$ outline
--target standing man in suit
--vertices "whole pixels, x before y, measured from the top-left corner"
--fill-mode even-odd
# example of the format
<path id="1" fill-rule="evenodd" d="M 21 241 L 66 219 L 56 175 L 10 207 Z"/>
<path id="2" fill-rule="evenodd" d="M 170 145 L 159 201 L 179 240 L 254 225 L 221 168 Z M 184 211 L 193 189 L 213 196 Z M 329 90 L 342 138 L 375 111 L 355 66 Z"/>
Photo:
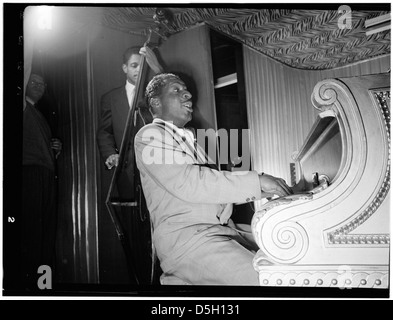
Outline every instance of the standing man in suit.
<path id="1" fill-rule="evenodd" d="M 259 285 L 258 276 L 252 265 L 254 254 L 250 249 L 251 245 L 244 237 L 240 235 L 230 217 L 232 213 L 232 204 L 257 200 L 273 194 L 283 196 L 293 193 L 291 189 L 282 179 L 252 171 L 237 172 L 221 171 L 206 166 L 206 156 L 201 148 L 196 144 L 191 132 L 183 127 L 192 119 L 192 96 L 185 84 L 177 75 L 167 73 L 156 75 L 148 84 L 146 94 L 154 119 L 152 123 L 141 128 L 135 138 L 135 151 L 137 163 L 147 204 L 154 227 L 153 240 L 163 272 L 161 283 L 168 284 L 167 279 L 180 279 L 188 284 L 203 285 Z"/>
<path id="2" fill-rule="evenodd" d="M 107 168 L 110 169 L 118 165 L 120 148 L 127 120 L 128 114 L 133 102 L 135 86 L 140 70 L 141 54 L 145 55 L 147 62 L 155 74 L 159 73 L 163 70 L 154 53 L 149 47 L 130 47 L 124 52 L 122 69 L 126 77 L 126 85 L 114 89 L 103 95 L 101 102 L 101 116 L 97 133 L 97 139 L 99 150 Z M 118 186 L 119 195 L 124 199 L 130 199 L 134 196 L 130 192 L 133 188 L 133 182 L 131 177 L 121 177 Z M 134 123 L 140 127 L 150 121 L 149 114 L 142 114 L 139 109 Z"/>

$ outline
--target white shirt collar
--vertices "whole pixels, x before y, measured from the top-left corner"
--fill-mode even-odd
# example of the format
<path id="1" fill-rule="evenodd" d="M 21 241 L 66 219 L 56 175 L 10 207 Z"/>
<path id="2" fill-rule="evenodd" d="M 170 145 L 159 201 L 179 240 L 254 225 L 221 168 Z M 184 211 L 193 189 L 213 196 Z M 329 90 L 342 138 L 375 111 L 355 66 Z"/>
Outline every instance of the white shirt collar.
<path id="1" fill-rule="evenodd" d="M 135 87 L 135 85 L 134 85 L 127 80 L 126 83 L 125 88 L 126 86 L 126 90 L 134 89 Z"/>
<path id="2" fill-rule="evenodd" d="M 194 135 L 192 131 L 188 129 L 184 128 L 180 128 L 175 125 L 174 124 L 172 121 L 166 121 L 159 118 L 155 118 L 154 120 L 153 118 L 153 123 L 163 123 L 170 128 L 175 132 L 177 132 L 180 136 L 185 137 L 192 145 L 194 142 Z"/>
<path id="3" fill-rule="evenodd" d="M 175 125 L 174 124 L 172 121 L 166 121 L 160 118 L 154 118 L 153 121 L 153 123 L 162 123 L 162 122 L 166 124 L 164 125 L 167 125 L 175 131 L 176 131 L 181 128 L 179 128 Z"/>
<path id="4" fill-rule="evenodd" d="M 131 84 L 127 79 L 125 87 L 127 95 L 128 102 L 131 108 L 131 106 L 134 94 L 135 85 Z"/>

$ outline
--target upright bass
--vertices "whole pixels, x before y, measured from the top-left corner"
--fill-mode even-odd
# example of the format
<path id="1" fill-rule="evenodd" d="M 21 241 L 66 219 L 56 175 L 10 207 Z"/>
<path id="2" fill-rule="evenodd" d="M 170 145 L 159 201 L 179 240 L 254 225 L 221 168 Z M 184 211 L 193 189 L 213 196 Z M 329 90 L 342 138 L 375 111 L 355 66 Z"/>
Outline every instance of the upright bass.
<path id="1" fill-rule="evenodd" d="M 151 238 L 152 232 L 152 227 L 141 184 L 139 173 L 135 161 L 134 138 L 138 130 L 144 125 L 152 121 L 152 117 L 147 107 L 143 102 L 144 87 L 148 71 L 148 67 L 145 56 L 141 54 L 140 69 L 135 87 L 134 98 L 128 116 L 119 153 L 119 162 L 113 174 L 105 203 L 119 239 L 124 250 L 131 283 L 138 285 L 152 284 L 157 283 L 160 272 Z M 166 40 L 170 30 L 169 23 L 170 16 L 169 11 L 162 9 L 157 9 L 153 18 L 155 23 L 149 30 L 148 38 L 144 45 L 151 47 L 157 46 L 161 39 Z M 130 181 L 129 192 L 126 197 L 120 195 L 116 188 L 120 180 Z"/>

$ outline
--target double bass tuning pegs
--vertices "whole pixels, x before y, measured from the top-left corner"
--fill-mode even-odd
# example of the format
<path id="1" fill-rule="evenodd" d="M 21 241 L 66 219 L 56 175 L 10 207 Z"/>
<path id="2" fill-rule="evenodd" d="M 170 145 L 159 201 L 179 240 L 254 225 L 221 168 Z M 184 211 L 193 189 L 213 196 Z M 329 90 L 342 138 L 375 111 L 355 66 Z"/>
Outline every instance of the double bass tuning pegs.
<path id="1" fill-rule="evenodd" d="M 153 18 L 155 21 L 155 22 L 167 24 L 169 23 L 171 19 L 171 15 L 169 10 L 167 9 L 157 8 L 153 17 Z"/>
<path id="2" fill-rule="evenodd" d="M 157 32 L 164 38 L 165 38 L 176 31 L 171 27 L 171 25 L 173 21 L 173 16 L 170 10 L 161 8 L 157 8 L 153 17 L 155 24 L 156 22 L 156 28 L 153 30 Z"/>

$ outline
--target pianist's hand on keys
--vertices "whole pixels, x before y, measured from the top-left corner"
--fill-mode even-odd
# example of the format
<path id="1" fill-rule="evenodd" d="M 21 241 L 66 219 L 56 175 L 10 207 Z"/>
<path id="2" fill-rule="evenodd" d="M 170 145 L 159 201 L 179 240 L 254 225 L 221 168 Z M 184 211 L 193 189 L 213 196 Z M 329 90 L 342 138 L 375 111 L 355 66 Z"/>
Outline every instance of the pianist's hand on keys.
<path id="1" fill-rule="evenodd" d="M 261 174 L 259 175 L 259 179 L 262 192 L 266 194 L 265 197 L 270 197 L 274 195 L 278 195 L 280 197 L 289 195 L 294 194 L 292 190 L 286 183 L 283 179 L 279 178 L 266 174 Z"/>

